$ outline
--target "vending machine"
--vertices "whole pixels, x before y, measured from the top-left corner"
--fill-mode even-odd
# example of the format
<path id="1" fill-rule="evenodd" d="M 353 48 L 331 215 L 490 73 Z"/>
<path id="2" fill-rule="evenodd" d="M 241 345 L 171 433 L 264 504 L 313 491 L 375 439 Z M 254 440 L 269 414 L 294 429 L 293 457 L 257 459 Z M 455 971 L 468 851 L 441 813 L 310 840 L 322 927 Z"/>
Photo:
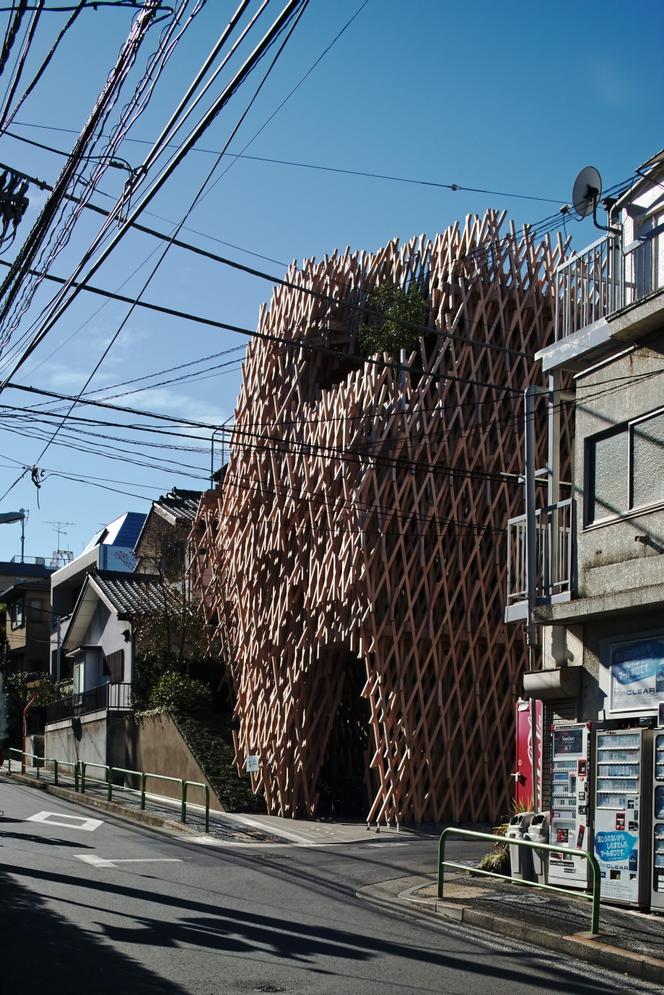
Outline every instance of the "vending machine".
<path id="1" fill-rule="evenodd" d="M 589 726 L 585 724 L 558 724 L 553 729 L 551 814 L 550 823 L 550 843 L 561 847 L 560 852 L 549 852 L 548 882 L 573 888 L 586 889 L 589 871 L 588 861 L 565 853 L 566 849 L 588 849 L 591 845 L 591 793 L 589 788 L 591 739 Z"/>
<path id="2" fill-rule="evenodd" d="M 652 880 L 651 906 L 653 910 L 664 910 L 664 728 L 655 731 L 654 739 L 653 773 L 654 775 L 653 794 Z"/>
<path id="3" fill-rule="evenodd" d="M 602 898 L 634 906 L 648 906 L 650 899 L 650 890 L 648 886 L 650 850 L 650 806 L 652 733 L 646 729 L 597 729 L 594 828 L 594 849 L 600 868 Z"/>

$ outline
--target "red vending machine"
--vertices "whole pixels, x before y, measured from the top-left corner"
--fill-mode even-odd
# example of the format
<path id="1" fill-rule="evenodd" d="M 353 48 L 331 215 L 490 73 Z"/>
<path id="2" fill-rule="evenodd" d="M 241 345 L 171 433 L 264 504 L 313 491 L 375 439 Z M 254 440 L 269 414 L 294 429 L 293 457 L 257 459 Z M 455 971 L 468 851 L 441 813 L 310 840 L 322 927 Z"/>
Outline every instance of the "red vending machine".
<path id="1" fill-rule="evenodd" d="M 516 704 L 515 723 L 516 740 L 515 747 L 515 768 L 511 776 L 514 780 L 514 801 L 518 812 L 530 810 L 535 806 L 541 807 L 542 791 L 542 750 L 543 728 L 543 705 L 541 700 L 525 700 L 519 699 Z"/>

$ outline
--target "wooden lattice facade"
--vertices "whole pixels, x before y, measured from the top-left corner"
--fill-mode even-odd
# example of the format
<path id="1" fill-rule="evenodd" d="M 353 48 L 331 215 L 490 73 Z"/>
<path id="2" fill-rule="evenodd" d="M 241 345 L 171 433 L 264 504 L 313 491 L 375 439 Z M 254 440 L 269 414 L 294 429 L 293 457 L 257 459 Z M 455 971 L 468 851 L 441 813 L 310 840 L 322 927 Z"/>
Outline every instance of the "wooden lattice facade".
<path id="1" fill-rule="evenodd" d="M 312 345 L 311 349 L 256 339 L 248 347 L 229 461 L 221 484 L 203 497 L 194 531 L 196 576 L 208 619 L 224 647 L 235 698 L 237 762 L 259 753 L 261 771 L 251 777 L 271 813 L 312 815 L 362 782 L 363 812 L 371 822 L 494 819 L 507 809 L 513 752 L 514 706 L 526 652 L 521 627 L 503 624 L 507 519 L 523 511 L 521 392 L 537 373 L 531 356 L 551 339 L 552 329 L 552 276 L 564 247 L 504 228 L 504 215 L 490 211 L 434 238 L 390 243 L 376 253 L 339 253 L 289 269 L 287 281 L 317 294 L 279 285 L 260 315 L 259 332 Z M 385 280 L 406 288 L 415 280 L 429 300 L 429 329 L 407 360 L 410 373 L 381 362 L 360 362 L 330 354 L 325 347 L 356 356 L 359 326 L 372 319 L 371 294 Z"/>

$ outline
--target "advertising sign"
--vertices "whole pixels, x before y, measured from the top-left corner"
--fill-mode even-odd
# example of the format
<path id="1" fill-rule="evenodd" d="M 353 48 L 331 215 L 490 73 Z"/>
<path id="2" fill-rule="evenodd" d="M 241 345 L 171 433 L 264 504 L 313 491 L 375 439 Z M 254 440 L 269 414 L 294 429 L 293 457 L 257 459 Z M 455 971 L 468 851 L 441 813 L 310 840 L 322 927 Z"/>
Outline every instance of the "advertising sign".
<path id="1" fill-rule="evenodd" d="M 595 831 L 595 854 L 599 863 L 602 880 L 602 893 L 608 897 L 633 903 L 637 895 L 635 886 L 638 872 L 638 837 L 627 832 L 619 831 Z"/>
<path id="2" fill-rule="evenodd" d="M 611 649 L 610 707 L 612 711 L 641 711 L 645 709 L 656 709 L 659 703 L 664 701 L 664 637 L 615 644 Z"/>
<path id="3" fill-rule="evenodd" d="M 556 756 L 568 754 L 573 754 L 577 755 L 582 753 L 583 735 L 583 729 L 579 727 L 574 728 L 558 729 L 554 731 L 554 753 Z"/>

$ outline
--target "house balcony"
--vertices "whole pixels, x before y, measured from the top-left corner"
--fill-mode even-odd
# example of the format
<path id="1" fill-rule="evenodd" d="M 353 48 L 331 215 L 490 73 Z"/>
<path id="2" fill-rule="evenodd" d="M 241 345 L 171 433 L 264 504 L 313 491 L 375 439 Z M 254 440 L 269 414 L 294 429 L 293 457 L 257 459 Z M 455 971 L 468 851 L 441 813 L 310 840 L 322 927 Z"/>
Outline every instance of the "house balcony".
<path id="1" fill-rule="evenodd" d="M 131 709 L 131 683 L 110 683 L 95 687 L 83 692 L 73 694 L 50 704 L 46 708 L 46 723 L 49 724 L 78 717 L 98 711 L 125 711 Z"/>
<path id="2" fill-rule="evenodd" d="M 535 512 L 535 528 L 536 536 L 535 549 L 534 582 L 532 586 L 532 608 L 564 602 L 571 600 L 573 591 L 574 541 L 574 504 L 571 498 L 555 504 L 543 507 Z M 508 520 L 507 594 L 505 613 L 505 621 L 527 620 L 529 599 L 526 515 Z"/>
<path id="3" fill-rule="evenodd" d="M 609 233 L 572 256 L 559 266 L 556 272 L 555 313 L 554 320 L 555 342 L 537 353 L 545 372 L 561 367 L 579 369 L 601 360 L 650 332 L 660 324 L 664 305 L 664 234 L 658 226 L 643 237 L 626 244 L 622 233 Z"/>

